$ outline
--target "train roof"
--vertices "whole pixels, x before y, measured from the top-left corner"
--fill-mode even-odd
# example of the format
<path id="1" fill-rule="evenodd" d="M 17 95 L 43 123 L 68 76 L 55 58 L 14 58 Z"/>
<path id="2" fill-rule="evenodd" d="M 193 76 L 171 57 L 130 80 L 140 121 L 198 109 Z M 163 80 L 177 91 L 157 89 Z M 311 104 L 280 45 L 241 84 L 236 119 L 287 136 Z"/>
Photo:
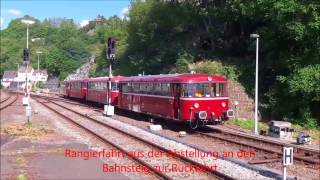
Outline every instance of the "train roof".
<path id="1" fill-rule="evenodd" d="M 121 80 L 123 82 L 166 82 L 183 83 L 202 82 L 226 82 L 226 79 L 222 77 L 216 75 L 202 74 L 168 74 L 164 75 L 152 75 L 138 76 L 126 77 Z"/>
<path id="2" fill-rule="evenodd" d="M 76 79 L 74 80 L 67 80 L 63 82 L 87 82 L 89 80 L 87 79 Z"/>
<path id="3" fill-rule="evenodd" d="M 105 77 L 97 77 L 88 79 L 89 82 L 94 82 L 105 81 L 109 81 L 109 77 L 107 76 L 103 76 Z M 125 77 L 122 76 L 116 76 L 112 77 L 111 81 L 113 82 L 117 82 L 123 78 Z"/>

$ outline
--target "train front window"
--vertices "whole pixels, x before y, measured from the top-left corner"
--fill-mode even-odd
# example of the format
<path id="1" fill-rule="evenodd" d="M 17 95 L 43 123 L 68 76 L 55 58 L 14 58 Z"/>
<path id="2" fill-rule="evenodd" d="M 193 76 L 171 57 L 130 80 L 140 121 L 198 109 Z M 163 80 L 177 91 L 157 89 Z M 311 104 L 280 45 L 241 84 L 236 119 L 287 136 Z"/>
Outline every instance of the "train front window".
<path id="1" fill-rule="evenodd" d="M 113 83 L 112 81 L 111 87 L 112 91 L 116 91 L 119 90 L 118 83 Z"/>
<path id="2" fill-rule="evenodd" d="M 222 83 L 191 83 L 189 84 L 182 84 L 182 92 L 181 96 L 183 97 L 190 98 L 212 97 L 219 97 L 224 96 L 226 95 L 225 90 L 225 85 Z"/>

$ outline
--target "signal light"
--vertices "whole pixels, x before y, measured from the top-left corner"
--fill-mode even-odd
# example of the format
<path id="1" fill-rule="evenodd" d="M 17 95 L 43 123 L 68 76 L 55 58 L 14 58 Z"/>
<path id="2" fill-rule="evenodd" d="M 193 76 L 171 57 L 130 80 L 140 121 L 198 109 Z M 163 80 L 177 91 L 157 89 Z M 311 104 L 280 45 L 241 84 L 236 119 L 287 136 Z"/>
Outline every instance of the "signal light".
<path id="1" fill-rule="evenodd" d="M 23 60 L 25 63 L 29 63 L 29 49 L 28 48 L 24 48 L 23 55 Z"/>
<path id="2" fill-rule="evenodd" d="M 110 37 L 109 37 L 107 42 L 108 48 L 111 47 L 112 38 Z"/>
<path id="3" fill-rule="evenodd" d="M 107 57 L 112 65 L 113 63 L 114 65 L 115 58 L 115 54 L 116 40 L 114 39 L 115 38 L 109 37 L 107 41 L 107 49 L 106 53 Z"/>

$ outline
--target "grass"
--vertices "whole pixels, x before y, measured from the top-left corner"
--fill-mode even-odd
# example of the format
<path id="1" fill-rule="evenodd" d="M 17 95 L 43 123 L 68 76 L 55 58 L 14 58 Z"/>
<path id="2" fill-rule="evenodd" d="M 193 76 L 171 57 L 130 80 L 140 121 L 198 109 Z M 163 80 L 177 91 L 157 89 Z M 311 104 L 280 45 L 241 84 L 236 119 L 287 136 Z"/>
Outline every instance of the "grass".
<path id="1" fill-rule="evenodd" d="M 241 128 L 242 129 L 249 130 L 253 130 L 254 128 L 254 120 L 246 120 L 239 119 L 235 120 L 231 120 L 227 122 L 228 124 L 237 126 Z M 268 125 L 264 123 L 259 122 L 258 127 L 259 130 L 267 131 L 268 129 Z"/>
<path id="2" fill-rule="evenodd" d="M 296 124 L 292 124 L 292 129 L 293 127 L 295 131 L 294 132 L 293 137 L 295 140 L 300 132 L 304 132 L 308 133 L 311 137 L 313 143 L 316 142 L 314 143 L 320 144 L 320 128 L 312 128 L 312 129 L 301 126 Z M 237 119 L 239 120 L 233 120 L 227 121 L 227 124 L 232 125 L 234 125 L 246 130 L 253 130 L 254 128 L 254 120 L 243 120 Z M 261 130 L 268 131 L 268 125 L 264 123 L 259 122 L 259 124 L 258 129 Z"/>
<path id="3" fill-rule="evenodd" d="M 26 176 L 22 174 L 20 174 L 17 178 L 17 180 L 27 180 Z"/>
<path id="4" fill-rule="evenodd" d="M 52 132 L 52 131 L 42 125 L 33 123 L 27 123 L 23 124 L 12 124 L 5 126 L 1 127 L 1 134 L 5 134 L 18 137 L 24 137 L 32 139 L 38 139 L 44 135 L 48 133 Z"/>

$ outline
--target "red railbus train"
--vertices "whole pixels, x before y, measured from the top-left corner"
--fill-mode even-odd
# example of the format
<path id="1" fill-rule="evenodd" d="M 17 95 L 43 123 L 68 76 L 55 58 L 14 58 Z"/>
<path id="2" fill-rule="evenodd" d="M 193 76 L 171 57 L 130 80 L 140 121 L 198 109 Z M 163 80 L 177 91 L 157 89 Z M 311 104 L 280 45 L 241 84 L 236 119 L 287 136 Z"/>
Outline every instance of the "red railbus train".
<path id="1" fill-rule="evenodd" d="M 74 98 L 85 99 L 87 94 L 87 85 L 88 79 L 82 79 L 80 80 L 71 80 L 65 81 L 61 83 L 60 84 L 60 93 L 66 97 L 70 97 Z"/>
<path id="2" fill-rule="evenodd" d="M 119 76 L 111 78 L 111 103 L 118 108 L 168 119 L 173 120 L 188 122 L 191 128 L 196 128 L 201 125 L 222 123 L 227 120 L 229 116 L 233 116 L 233 110 L 228 108 L 228 103 L 229 99 L 226 91 L 227 83 L 226 79 L 218 76 L 205 74 L 170 74 L 168 75 L 153 75 L 143 76 L 123 77 Z M 108 105 L 108 97 L 109 77 L 100 77 L 80 80 L 67 81 L 61 82 L 61 93 L 68 97 L 73 97 Z"/>
<path id="3" fill-rule="evenodd" d="M 103 104 L 107 104 L 108 103 L 108 99 L 109 93 L 108 94 L 109 81 L 109 77 L 97 77 L 99 78 L 94 78 L 75 80 L 69 80 L 61 82 L 60 87 L 60 94 L 64 95 L 66 97 L 76 98 Z M 121 76 L 111 77 L 111 104 L 113 105 L 117 105 L 118 95 L 119 91 L 119 87 L 118 85 L 119 81 L 122 77 Z"/>
<path id="4" fill-rule="evenodd" d="M 136 112 L 144 113 L 169 119 L 189 122 L 192 128 L 197 128 L 199 124 L 204 125 L 208 123 L 213 124 L 221 123 L 228 119 L 228 116 L 233 116 L 233 111 L 228 109 L 228 103 L 229 99 L 227 95 L 226 88 L 227 84 L 225 79 L 219 76 L 203 74 L 174 74 L 170 75 L 163 75 L 143 76 L 127 77 L 122 79 L 119 84 L 120 88 L 118 104 L 118 108 L 125 109 Z"/>
<path id="5" fill-rule="evenodd" d="M 108 91 L 109 83 L 109 77 L 101 77 L 97 78 L 92 78 L 88 80 L 88 87 L 87 100 L 90 101 L 97 102 L 103 104 L 108 104 L 108 99 L 109 95 Z M 111 104 L 113 105 L 117 105 L 118 95 L 119 91 L 119 87 L 118 85 L 119 81 L 122 77 L 121 76 L 111 77 L 111 94 L 110 92 L 111 98 Z"/>

